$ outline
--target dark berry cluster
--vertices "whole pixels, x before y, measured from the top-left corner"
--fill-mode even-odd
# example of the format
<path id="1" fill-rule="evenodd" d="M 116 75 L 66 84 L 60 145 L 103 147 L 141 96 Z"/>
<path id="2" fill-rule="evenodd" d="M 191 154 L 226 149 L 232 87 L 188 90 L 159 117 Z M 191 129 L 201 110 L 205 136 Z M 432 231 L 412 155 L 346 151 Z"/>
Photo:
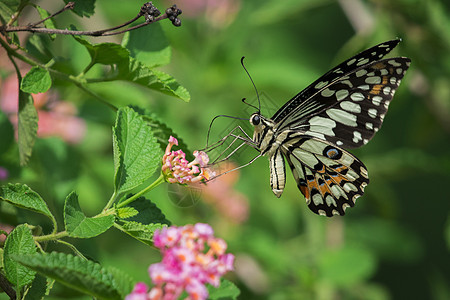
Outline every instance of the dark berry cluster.
<path id="1" fill-rule="evenodd" d="M 181 26 L 181 20 L 178 18 L 177 17 L 182 14 L 182 10 L 180 9 L 179 9 L 175 4 L 165 10 L 166 14 L 174 26 Z"/>
<path id="2" fill-rule="evenodd" d="M 151 1 L 146 3 L 141 7 L 141 14 L 144 15 L 146 22 L 151 22 L 162 13 L 153 5 Z"/>

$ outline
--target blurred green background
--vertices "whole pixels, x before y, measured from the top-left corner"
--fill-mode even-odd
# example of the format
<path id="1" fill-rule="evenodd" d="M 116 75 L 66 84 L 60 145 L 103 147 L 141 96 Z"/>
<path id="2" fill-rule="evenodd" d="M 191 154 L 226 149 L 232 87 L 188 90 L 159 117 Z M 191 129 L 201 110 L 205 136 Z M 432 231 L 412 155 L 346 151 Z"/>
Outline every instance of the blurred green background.
<path id="1" fill-rule="evenodd" d="M 354 208 L 348 210 L 345 217 L 328 219 L 309 212 L 291 174 L 287 176 L 288 184 L 281 199 L 277 199 L 270 190 L 268 161 L 262 158 L 202 193 L 202 198 L 193 197 L 179 204 L 167 194 L 174 192 L 165 185 L 148 194 L 174 224 L 181 225 L 198 222 L 210 223 L 220 237 L 228 242 L 230 251 L 236 255 L 236 272 L 227 276 L 241 288 L 241 299 L 450 299 L 450 217 L 450 195 L 447 191 L 450 177 L 450 2 L 434 0 L 361 1 L 355 0 L 246 1 L 242 0 L 181 0 L 175 2 L 183 11 L 181 28 L 175 28 L 168 22 L 161 22 L 172 48 L 172 62 L 161 69 L 175 77 L 192 95 L 189 103 L 126 83 L 116 82 L 90 85 L 94 91 L 118 106 L 131 104 L 143 106 L 153 112 L 184 139 L 192 150 L 204 148 L 210 120 L 218 114 L 246 117 L 254 111 L 240 101 L 244 97 L 255 102 L 255 91 L 240 64 L 240 58 L 246 55 L 246 65 L 262 96 L 263 114 L 269 117 L 285 102 L 336 64 L 373 45 L 399 36 L 403 40 L 391 55 L 410 56 L 412 64 L 395 96 L 382 128 L 369 144 L 352 152 L 366 164 L 371 182 Z M 3 157 L 1 163 L 10 170 L 9 182 L 25 182 L 50 202 L 54 212 L 60 212 L 64 197 L 72 190 L 79 192 L 80 204 L 88 214 L 95 214 L 109 200 L 113 181 L 111 130 L 114 120 L 114 113 L 74 87 L 55 82 L 59 98 L 75 103 L 87 125 L 86 135 L 80 144 L 69 145 L 56 138 L 38 139 L 29 167 L 20 169 Z M 112 229 L 94 240 L 78 242 L 79 248 L 95 260 L 121 268 L 137 280 L 149 283 L 147 266 L 161 259 L 156 251 Z M 95 15 L 87 20 L 68 14 L 57 19 L 59 29 L 75 22 L 80 29 L 99 29 L 119 24 L 135 16 L 142 1 L 96 1 Z M 74 74 L 83 71 L 89 55 L 70 38 L 59 36 L 55 43 L 55 55 L 70 58 Z M 228 119 L 219 119 L 212 128 L 212 140 L 217 140 L 237 124 L 247 124 Z M 19 211 L 4 215 L 4 222 L 39 222 L 39 218 Z M 243 164 L 256 154 L 253 149 L 246 149 L 236 154 L 236 164 Z M 51 12 L 62 5 L 55 1 L 40 1 L 40 5 Z M 108 41 L 120 42 L 120 37 L 90 39 L 97 43 Z M 229 197 L 221 198 L 214 194 L 220 188 L 225 188 Z M 161 10 L 173 2 L 152 1 Z M 60 286 L 61 297 L 70 297 Z"/>

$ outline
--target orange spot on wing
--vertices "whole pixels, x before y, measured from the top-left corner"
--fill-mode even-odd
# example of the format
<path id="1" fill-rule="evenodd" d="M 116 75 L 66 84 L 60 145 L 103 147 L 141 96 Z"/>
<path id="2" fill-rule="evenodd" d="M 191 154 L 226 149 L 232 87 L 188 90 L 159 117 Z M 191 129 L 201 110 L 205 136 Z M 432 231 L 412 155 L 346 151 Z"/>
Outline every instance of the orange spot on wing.
<path id="1" fill-rule="evenodd" d="M 319 190 L 319 187 L 315 179 L 311 179 L 313 180 L 309 180 L 307 181 L 308 189 L 311 190 L 314 188 L 317 188 L 315 189 Z"/>
<path id="2" fill-rule="evenodd" d="M 310 199 L 310 194 L 308 188 L 305 186 L 300 186 L 300 190 L 304 196 L 306 200 L 307 199 Z"/>
<path id="3" fill-rule="evenodd" d="M 380 92 L 383 86 L 382 84 L 377 84 L 379 85 L 374 85 L 370 91 L 369 93 L 371 94 L 378 95 Z"/>
<path id="4" fill-rule="evenodd" d="M 328 185 L 324 183 L 323 185 L 319 186 L 319 189 L 320 193 L 324 196 L 327 192 L 331 194 L 332 194 L 332 193 Z"/>
<path id="5" fill-rule="evenodd" d="M 388 83 L 388 77 L 386 76 L 382 76 L 382 84 L 385 85 Z"/>
<path id="6" fill-rule="evenodd" d="M 338 173 L 340 173 L 348 169 L 349 168 L 343 165 L 338 166 L 340 167 L 333 168 L 334 171 Z"/>
<path id="7" fill-rule="evenodd" d="M 386 65 L 384 63 L 380 62 L 372 66 L 373 69 L 382 69 L 386 68 Z"/>

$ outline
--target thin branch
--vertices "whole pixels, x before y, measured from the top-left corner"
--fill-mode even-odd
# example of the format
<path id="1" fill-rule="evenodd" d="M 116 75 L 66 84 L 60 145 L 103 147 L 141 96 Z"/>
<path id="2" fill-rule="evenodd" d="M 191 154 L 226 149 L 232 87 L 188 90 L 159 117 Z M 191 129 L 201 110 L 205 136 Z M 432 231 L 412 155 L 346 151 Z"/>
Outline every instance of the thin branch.
<path id="1" fill-rule="evenodd" d="M 16 293 L 15 291 L 7 279 L 0 272 L 0 287 L 10 298 L 11 299 L 16 299 Z"/>
<path id="2" fill-rule="evenodd" d="M 179 26 L 181 24 L 177 16 L 182 13 L 180 9 L 177 9 L 175 5 L 167 9 L 163 15 L 159 16 L 160 14 L 159 10 L 150 3 L 152 2 L 145 3 L 141 8 L 137 16 L 126 22 L 120 25 L 105 29 L 92 31 L 82 31 L 63 29 L 54 29 L 42 27 L 37 27 L 35 26 L 42 23 L 46 20 L 74 7 L 74 2 L 69 2 L 65 7 L 46 18 L 35 23 L 24 26 L 17 26 L 11 27 L 7 25 L 3 26 L 0 26 L 0 32 L 4 34 L 10 32 L 19 32 L 23 31 L 27 32 L 36 33 L 70 35 L 101 36 L 109 36 L 121 34 L 129 31 L 134 30 L 165 19 L 170 19 L 175 26 Z M 131 24 L 142 16 L 145 16 L 145 22 L 120 31 L 111 32 Z"/>
<path id="3" fill-rule="evenodd" d="M 0 31 L 7 32 L 20 32 L 22 31 L 36 33 L 54 34 L 67 35 L 72 35 L 99 36 L 108 36 L 120 34 L 142 27 L 143 27 L 156 22 L 167 18 L 166 13 L 150 22 L 146 22 L 126 29 L 121 31 L 115 32 L 108 32 L 127 25 L 133 21 L 129 21 L 124 24 L 111 28 L 101 30 L 93 31 L 82 31 L 63 29 L 52 29 L 41 27 L 35 27 L 21 26 L 5 28 L 2 31 L 0 28 Z"/>
<path id="4" fill-rule="evenodd" d="M 34 27 L 40 24 L 45 22 L 47 20 L 67 10 L 71 10 L 74 8 L 75 4 L 74 2 L 68 2 L 63 8 L 47 17 L 47 18 L 41 20 L 35 23 L 29 24 L 28 27 Z"/>

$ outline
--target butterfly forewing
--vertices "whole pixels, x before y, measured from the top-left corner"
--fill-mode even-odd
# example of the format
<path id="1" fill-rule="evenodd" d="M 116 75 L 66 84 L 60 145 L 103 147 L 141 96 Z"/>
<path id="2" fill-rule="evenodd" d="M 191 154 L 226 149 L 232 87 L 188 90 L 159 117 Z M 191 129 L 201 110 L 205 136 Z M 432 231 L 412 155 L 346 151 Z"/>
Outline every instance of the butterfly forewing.
<path id="1" fill-rule="evenodd" d="M 351 154 L 340 148 L 326 141 L 292 132 L 290 140 L 282 145 L 283 152 L 287 159 L 292 171 L 298 187 L 304 196 L 308 206 L 313 212 L 330 217 L 334 215 L 344 215 L 346 207 L 353 207 L 357 198 L 363 194 L 365 186 L 369 183 L 368 173 L 363 163 Z"/>
<path id="2" fill-rule="evenodd" d="M 279 124 L 285 123 L 284 119 L 293 114 L 299 117 L 306 117 L 322 109 L 328 105 L 332 105 L 333 104 L 325 101 L 314 101 L 313 96 L 337 80 L 361 66 L 366 65 L 379 60 L 391 51 L 401 40 L 390 40 L 368 49 L 343 62 L 329 71 L 311 84 L 295 96 L 285 104 L 272 116 L 272 120 Z"/>
<path id="3" fill-rule="evenodd" d="M 320 112 L 305 119 L 293 115 L 288 117 L 290 121 L 289 129 L 299 129 L 309 134 L 329 141 L 345 148 L 352 148 L 359 147 L 367 143 L 380 128 L 393 96 L 410 64 L 410 60 L 404 56 L 377 61 L 358 69 L 336 81 L 318 94 L 311 101 L 323 102 L 327 101 L 334 103 Z"/>

